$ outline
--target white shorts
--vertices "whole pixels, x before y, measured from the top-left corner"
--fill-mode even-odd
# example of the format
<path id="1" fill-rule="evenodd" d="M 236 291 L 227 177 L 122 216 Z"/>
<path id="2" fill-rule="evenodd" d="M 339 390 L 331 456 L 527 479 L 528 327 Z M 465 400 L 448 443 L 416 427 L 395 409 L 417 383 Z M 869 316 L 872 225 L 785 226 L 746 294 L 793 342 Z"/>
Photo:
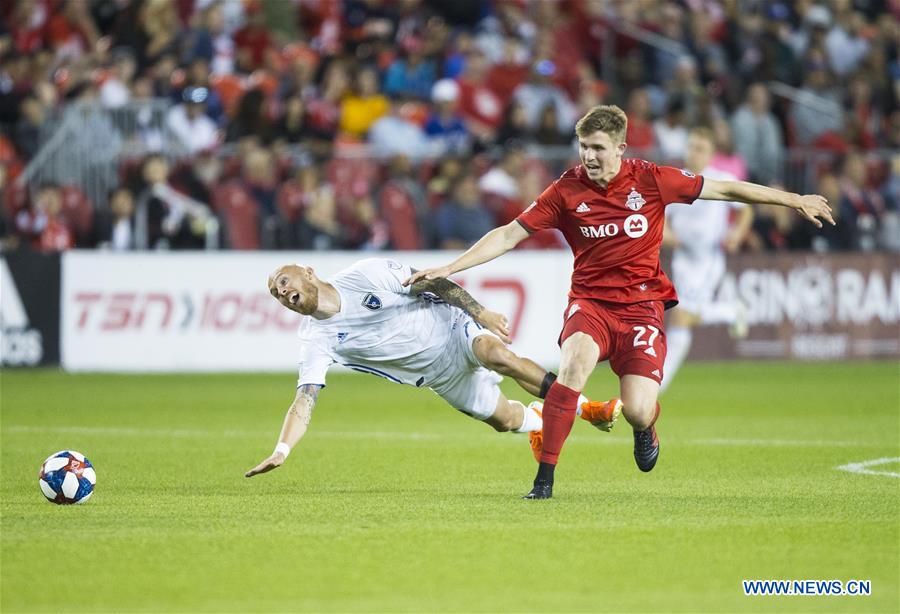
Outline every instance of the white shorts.
<path id="1" fill-rule="evenodd" d="M 672 280 L 679 299 L 678 307 L 692 314 L 700 316 L 704 308 L 713 302 L 715 291 L 726 271 L 725 255 L 720 251 L 715 251 L 698 254 L 691 254 L 677 249 L 672 258 Z"/>
<path id="2" fill-rule="evenodd" d="M 504 379 L 498 374 L 485 368 L 476 357 L 473 350 L 473 341 L 481 335 L 496 335 L 478 324 L 467 314 L 461 313 L 454 323 L 451 338 L 447 348 L 447 354 L 441 362 L 442 374 L 427 385 L 454 408 L 479 420 L 484 420 L 493 415 L 500 395 L 499 383 Z"/>

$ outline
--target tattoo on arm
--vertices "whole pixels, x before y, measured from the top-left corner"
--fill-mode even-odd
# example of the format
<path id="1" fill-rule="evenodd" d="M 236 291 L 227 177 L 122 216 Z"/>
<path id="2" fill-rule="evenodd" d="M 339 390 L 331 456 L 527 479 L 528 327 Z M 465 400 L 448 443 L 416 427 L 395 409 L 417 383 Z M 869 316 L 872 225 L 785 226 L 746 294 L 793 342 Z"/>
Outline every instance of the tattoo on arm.
<path id="1" fill-rule="evenodd" d="M 298 417 L 304 424 L 308 426 L 311 420 L 311 414 L 316 402 L 319 391 L 323 386 L 306 384 L 299 387 L 294 401 L 289 410 L 290 413 Z M 299 403 L 305 399 L 306 403 Z"/>
<path id="2" fill-rule="evenodd" d="M 420 294 L 425 292 L 429 292 L 435 294 L 449 304 L 461 308 L 474 318 L 476 318 L 483 312 L 484 307 L 459 285 L 445 278 L 430 280 L 421 280 L 415 283 L 411 289 L 411 294 Z"/>

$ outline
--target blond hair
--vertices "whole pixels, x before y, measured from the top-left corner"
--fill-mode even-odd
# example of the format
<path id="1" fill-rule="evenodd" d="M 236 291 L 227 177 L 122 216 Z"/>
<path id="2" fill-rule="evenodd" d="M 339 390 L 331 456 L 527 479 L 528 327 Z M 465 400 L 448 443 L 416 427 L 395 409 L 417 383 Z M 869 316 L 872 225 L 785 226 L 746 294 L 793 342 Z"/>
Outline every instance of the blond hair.
<path id="1" fill-rule="evenodd" d="M 627 116 L 621 108 L 615 105 L 600 105 L 592 108 L 576 123 L 575 128 L 576 134 L 580 137 L 585 137 L 597 131 L 601 131 L 607 134 L 614 143 L 624 143 L 627 129 Z"/>

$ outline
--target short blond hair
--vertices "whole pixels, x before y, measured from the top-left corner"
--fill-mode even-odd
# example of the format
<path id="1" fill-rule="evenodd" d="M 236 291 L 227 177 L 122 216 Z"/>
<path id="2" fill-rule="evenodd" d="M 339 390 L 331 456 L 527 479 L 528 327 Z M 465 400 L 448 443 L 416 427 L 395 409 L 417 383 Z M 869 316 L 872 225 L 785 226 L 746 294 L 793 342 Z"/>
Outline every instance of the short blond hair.
<path id="1" fill-rule="evenodd" d="M 616 143 L 624 143 L 627 130 L 627 116 L 621 108 L 615 105 L 600 105 L 592 108 L 576 123 L 575 128 L 576 134 L 580 137 L 584 137 L 598 131 L 606 133 Z"/>

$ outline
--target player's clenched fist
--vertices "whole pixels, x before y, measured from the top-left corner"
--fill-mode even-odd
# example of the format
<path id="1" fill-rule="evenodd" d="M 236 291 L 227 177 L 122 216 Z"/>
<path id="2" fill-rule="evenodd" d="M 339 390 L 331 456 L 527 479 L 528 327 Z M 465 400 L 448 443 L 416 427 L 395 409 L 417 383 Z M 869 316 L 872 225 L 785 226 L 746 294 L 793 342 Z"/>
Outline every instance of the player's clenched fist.
<path id="1" fill-rule="evenodd" d="M 502 314 L 485 309 L 477 316 L 476 321 L 483 326 L 498 336 L 504 343 L 508 344 L 512 342 L 509 334 L 508 323 L 508 319 Z"/>
<path id="2" fill-rule="evenodd" d="M 285 460 L 285 456 L 279 452 L 275 452 L 256 466 L 245 473 L 245 477 L 251 477 L 255 475 L 268 472 L 282 465 Z"/>

